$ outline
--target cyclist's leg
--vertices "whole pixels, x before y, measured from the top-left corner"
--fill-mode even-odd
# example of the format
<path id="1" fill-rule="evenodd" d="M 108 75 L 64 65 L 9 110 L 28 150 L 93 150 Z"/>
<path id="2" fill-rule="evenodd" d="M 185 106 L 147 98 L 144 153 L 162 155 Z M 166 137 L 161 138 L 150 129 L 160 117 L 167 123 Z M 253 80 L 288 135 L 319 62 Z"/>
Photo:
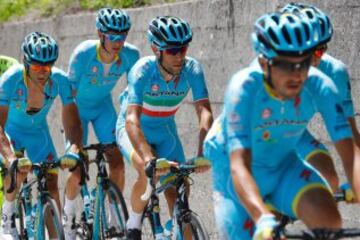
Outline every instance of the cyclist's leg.
<path id="1" fill-rule="evenodd" d="M 312 136 L 307 129 L 303 134 L 297 146 L 297 150 L 301 158 L 304 159 L 317 170 L 318 170 L 327 181 L 331 187 L 334 192 L 337 190 L 339 184 L 339 180 L 336 172 L 335 167 L 329 152 L 324 145 Z"/>
<path id="2" fill-rule="evenodd" d="M 37 130 L 37 134 L 32 137 L 31 141 L 25 143 L 25 148 L 27 152 L 28 157 L 32 160 L 33 163 L 45 162 L 51 162 L 57 160 L 57 154 L 50 135 L 49 130 L 47 125 L 43 125 L 43 127 Z M 48 189 L 51 196 L 55 201 L 60 213 L 61 206 L 59 193 L 58 188 L 58 169 L 54 169 L 49 171 L 49 176 L 47 180 Z M 50 216 L 46 215 L 45 217 L 45 221 L 48 227 L 50 237 L 56 237 L 56 232 L 54 228 L 53 224 L 50 224 L 51 220 Z"/>
<path id="3" fill-rule="evenodd" d="M 157 136 L 158 137 L 155 151 L 159 157 L 165 158 L 169 160 L 174 161 L 181 163 L 185 163 L 185 157 L 182 145 L 178 136 L 176 126 L 174 120 L 163 125 Z M 168 188 L 164 193 L 168 205 L 169 211 L 169 215 L 172 216 L 174 206 L 176 199 L 176 188 Z M 169 174 L 160 177 L 161 184 L 165 183 L 173 177 L 173 174 Z"/>
<path id="4" fill-rule="evenodd" d="M 329 186 L 323 178 L 318 173 L 314 168 L 294 154 L 292 157 L 291 161 L 294 161 L 284 173 L 276 189 L 271 195 L 270 200 L 278 210 L 293 218 L 298 218 L 304 222 L 309 228 L 337 228 L 341 227 L 341 219 L 335 202 L 333 199 Z"/>
<path id="5" fill-rule="evenodd" d="M 92 121 L 95 133 L 100 143 L 110 143 L 115 142 L 115 129 L 117 117 L 111 98 L 109 97 L 103 102 L 102 106 L 97 115 Z M 120 151 L 117 147 L 113 147 L 106 152 L 106 157 L 109 162 L 109 178 L 115 183 L 123 193 L 125 181 L 125 172 L 123 159 Z"/>
<path id="6" fill-rule="evenodd" d="M 119 117 L 118 123 L 116 130 L 116 135 L 117 143 L 123 155 L 129 164 L 131 164 L 135 169 L 138 175 L 132 188 L 131 193 L 130 202 L 131 208 L 129 212 L 129 218 L 127 222 L 127 229 L 136 229 L 137 231 L 141 231 L 141 221 L 142 213 L 147 203 L 141 200 L 141 196 L 145 191 L 147 182 L 147 178 L 144 171 L 144 162 L 138 155 L 135 151 L 130 141 L 126 131 L 124 123 L 123 118 Z"/>

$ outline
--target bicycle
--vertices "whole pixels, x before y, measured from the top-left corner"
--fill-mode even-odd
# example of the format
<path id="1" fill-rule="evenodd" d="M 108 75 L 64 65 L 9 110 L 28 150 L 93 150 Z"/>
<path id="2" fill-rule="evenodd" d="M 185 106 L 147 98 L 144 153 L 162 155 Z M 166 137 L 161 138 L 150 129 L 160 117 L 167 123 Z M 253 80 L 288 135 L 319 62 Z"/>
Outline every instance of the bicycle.
<path id="1" fill-rule="evenodd" d="M 1 161 L 0 164 L 0 216 L 2 216 L 2 207 L 4 199 L 4 191 L 3 180 L 5 176 L 6 171 L 4 170 L 6 170 L 4 165 Z M 0 222 L 1 224 L 1 220 L 0 218 Z"/>
<path id="2" fill-rule="evenodd" d="M 285 239 L 291 239 L 314 240 L 333 240 L 349 238 L 356 237 L 360 236 L 360 228 L 344 228 L 336 230 L 324 229 L 293 230 L 289 231 L 285 229 L 288 224 L 296 221 L 285 215 L 281 215 L 279 227 L 275 231 L 273 239 L 278 240 L 282 239 L 281 236 L 287 237 Z M 335 201 L 338 202 L 347 201 L 347 192 L 341 189 L 336 192 L 333 195 Z"/>
<path id="3" fill-rule="evenodd" d="M 83 150 L 95 150 L 96 154 L 95 159 L 89 161 L 89 164 L 94 163 L 97 165 L 96 187 L 90 191 L 86 183 L 82 184 L 81 189 L 81 196 L 83 200 L 84 206 L 81 216 L 81 219 L 76 228 L 81 230 L 77 234 L 83 239 L 94 239 L 122 238 L 126 238 L 126 222 L 128 218 L 128 213 L 125 201 L 121 192 L 116 185 L 109 179 L 106 167 L 106 161 L 104 155 L 107 149 L 116 146 L 116 143 L 106 144 L 97 143 L 99 144 L 92 144 L 84 147 Z M 111 210 L 115 219 L 115 225 L 110 223 L 109 214 Z"/>
<path id="4" fill-rule="evenodd" d="M 156 181 L 153 177 L 155 174 L 155 169 L 157 164 L 154 160 L 152 163 L 152 173 L 148 175 L 148 184 L 145 192 L 141 198 L 144 201 L 150 200 L 145 209 L 142 216 L 142 232 L 145 233 L 151 230 L 151 237 L 154 239 L 171 240 L 169 239 L 183 240 L 186 227 L 191 231 L 192 239 L 199 240 L 208 240 L 209 236 L 199 216 L 190 209 L 186 192 L 186 185 L 188 178 L 191 182 L 193 180 L 188 176 L 194 172 L 197 167 L 204 166 L 209 166 L 208 163 L 202 162 L 198 164 L 181 164 L 176 167 L 170 167 L 170 172 L 175 174 L 174 179 L 157 188 L 156 187 Z M 165 225 L 165 232 L 161 223 L 159 211 L 160 211 L 158 194 L 171 187 L 175 187 L 176 189 L 177 195 L 173 213 L 171 218 Z"/>
<path id="5" fill-rule="evenodd" d="M 32 164 L 32 170 L 36 178 L 30 181 L 26 179 L 17 197 L 16 206 L 16 211 L 19 222 L 17 225 L 20 239 L 30 239 L 43 240 L 48 239 L 47 228 L 52 227 L 55 231 L 57 239 L 64 239 L 64 234 L 60 218 L 60 215 L 55 200 L 50 195 L 46 181 L 49 170 L 60 166 L 60 161 L 54 162 L 47 162 Z M 9 193 L 13 192 L 16 186 L 17 168 L 17 162 L 10 167 L 9 172 L 11 179 L 10 188 L 6 191 Z M 35 203 L 32 205 L 32 194 L 31 196 L 32 186 L 37 183 L 37 195 Z M 45 220 L 45 216 L 47 216 L 46 221 Z"/>

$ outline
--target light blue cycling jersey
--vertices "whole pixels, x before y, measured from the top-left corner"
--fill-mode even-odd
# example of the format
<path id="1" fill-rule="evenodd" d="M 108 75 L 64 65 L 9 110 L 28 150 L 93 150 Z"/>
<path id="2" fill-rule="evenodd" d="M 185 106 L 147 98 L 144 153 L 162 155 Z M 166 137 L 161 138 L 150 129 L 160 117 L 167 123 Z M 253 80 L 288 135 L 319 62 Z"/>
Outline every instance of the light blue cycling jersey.
<path id="1" fill-rule="evenodd" d="M 71 57 L 68 71 L 69 79 L 72 85 L 73 89 L 77 90 L 76 100 L 83 128 L 83 144 L 87 144 L 88 130 L 88 124 L 91 122 L 99 142 L 104 143 L 115 142 L 115 137 L 116 113 L 111 96 L 111 91 L 124 73 L 128 74 L 130 70 L 139 58 L 139 52 L 136 47 L 126 42 L 117 57 L 112 64 L 105 64 L 101 62 L 99 53 L 100 43 L 98 40 L 87 40 L 80 44 L 74 51 Z"/>
<path id="2" fill-rule="evenodd" d="M 168 82 L 165 81 L 160 73 L 157 61 L 155 57 L 145 57 L 138 61 L 130 72 L 129 77 L 128 91 L 124 91 L 119 98 L 121 109 L 117 122 L 116 131 L 117 141 L 121 151 L 128 161 L 132 162 L 132 156 L 135 152 L 125 129 L 126 110 L 129 105 L 138 105 L 142 106 L 141 127 L 147 141 L 156 152 L 156 156 L 179 162 L 184 162 L 185 158 L 182 146 L 178 135 L 174 118 L 176 112 L 190 90 L 192 91 L 193 101 L 199 101 L 208 99 L 208 93 L 201 65 L 193 58 L 187 57 L 181 73 L 179 77 Z M 161 178 L 166 180 L 166 177 Z"/>
<path id="3" fill-rule="evenodd" d="M 78 106 L 91 108 L 96 107 L 101 107 L 104 100 L 110 96 L 112 90 L 122 75 L 129 72 L 132 67 L 139 58 L 139 52 L 136 47 L 128 43 L 125 43 L 117 58 L 111 66 L 107 73 L 106 70 L 106 64 L 103 64 L 100 60 L 99 52 L 100 44 L 99 40 L 88 40 L 81 43 L 74 51 L 70 59 L 68 75 L 73 89 L 77 90 L 76 101 Z"/>
<path id="4" fill-rule="evenodd" d="M 54 102 L 55 98 L 60 95 L 63 105 L 68 105 L 74 102 L 71 92 L 71 86 L 65 73 L 61 70 L 53 67 L 49 80 L 44 89 L 45 98 L 42 109 L 37 113 L 30 115 L 26 113 L 28 96 L 27 89 L 27 82 L 23 65 L 14 65 L 0 77 L 0 106 L 9 106 L 8 115 L 5 127 L 5 131 L 15 151 L 26 150 L 28 156 L 32 162 L 36 163 L 42 161 L 52 161 L 58 158 L 49 132 L 46 117 L 50 108 Z"/>
<path id="5" fill-rule="evenodd" d="M 37 113 L 33 115 L 26 114 L 27 102 L 27 90 L 24 66 L 19 64 L 12 67 L 1 76 L 0 83 L 0 106 L 8 106 L 9 108 L 8 116 L 6 124 L 9 125 L 14 125 L 19 128 L 32 129 L 41 128 L 44 123 L 46 123 L 46 117 L 56 97 L 60 95 L 63 105 L 67 105 L 74 102 L 71 92 L 70 84 L 66 75 L 63 71 L 55 67 L 52 68 L 52 72 L 49 80 L 44 89 L 45 96 L 43 108 Z"/>
<path id="6" fill-rule="evenodd" d="M 271 88 L 263 81 L 263 74 L 259 67 L 255 66 L 244 69 L 233 76 L 226 92 L 223 112 L 214 123 L 206 137 L 204 144 L 204 156 L 212 161 L 212 170 L 214 189 L 214 205 L 218 228 L 224 239 L 243 240 L 251 240 L 254 229 L 254 223 L 240 202 L 233 183 L 230 166 L 230 156 L 232 152 L 241 149 L 251 149 L 251 173 L 258 187 L 260 194 L 264 201 L 271 204 L 280 212 L 293 218 L 297 218 L 298 202 L 305 190 L 322 188 L 330 191 L 328 186 L 320 175 L 298 155 L 296 147 L 310 120 L 316 112 L 321 112 L 329 133 L 333 141 L 351 137 L 351 131 L 342 106 L 337 100 L 337 88 L 329 78 L 317 69 L 310 67 L 309 75 L 299 96 L 294 99 L 282 100 L 275 97 Z"/>
<path id="7" fill-rule="evenodd" d="M 208 93 L 202 68 L 200 64 L 194 59 L 190 57 L 186 57 L 184 66 L 179 77 L 178 77 L 167 83 L 163 78 L 159 70 L 155 56 L 142 58 L 134 67 L 129 74 L 128 97 L 128 105 L 138 105 L 142 106 L 142 115 L 141 120 L 142 124 L 161 124 L 165 121 L 174 120 L 175 114 L 190 90 L 192 91 L 193 99 L 194 102 L 206 99 L 208 99 Z"/>

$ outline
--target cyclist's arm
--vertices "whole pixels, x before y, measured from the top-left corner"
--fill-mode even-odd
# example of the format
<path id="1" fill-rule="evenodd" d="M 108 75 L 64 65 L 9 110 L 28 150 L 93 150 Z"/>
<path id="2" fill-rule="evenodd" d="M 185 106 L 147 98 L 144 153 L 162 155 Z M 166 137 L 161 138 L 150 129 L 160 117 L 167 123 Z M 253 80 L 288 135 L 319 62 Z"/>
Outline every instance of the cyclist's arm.
<path id="1" fill-rule="evenodd" d="M 240 200 L 254 221 L 257 222 L 262 215 L 271 213 L 267 209 L 261 197 L 259 190 L 253 177 L 250 170 L 251 162 L 251 150 L 247 149 L 239 149 L 232 152 L 230 156 L 230 161 L 231 173 L 236 193 L 239 196 Z"/>
<path id="2" fill-rule="evenodd" d="M 140 119 L 142 111 L 142 106 L 136 105 L 129 105 L 127 108 L 126 124 L 125 127 L 131 143 L 139 157 L 146 162 L 147 162 L 154 158 L 155 157 L 151 150 L 151 148 L 147 142 L 144 135 L 142 130 L 141 127 Z"/>
<path id="3" fill-rule="evenodd" d="M 351 185 L 358 200 L 359 203 L 360 201 L 360 174 L 358 174 L 360 171 L 360 150 L 351 138 L 347 138 L 336 142 L 335 145 L 336 149 L 341 158 L 348 180 Z"/>
<path id="4" fill-rule="evenodd" d="M 206 135 L 210 128 L 213 122 L 213 117 L 212 113 L 209 99 L 206 99 L 195 102 L 195 107 L 199 122 L 200 131 L 199 132 L 199 141 L 198 152 L 198 156 L 203 156 L 203 142 L 206 136 Z"/>
<path id="5" fill-rule="evenodd" d="M 62 120 L 65 133 L 66 139 L 70 141 L 70 151 L 73 152 L 78 153 L 82 146 L 82 128 L 80 119 L 77 107 L 75 103 L 71 103 L 64 106 L 63 105 L 62 112 Z"/>
<path id="6" fill-rule="evenodd" d="M 357 146 L 360 148 L 360 134 L 357 127 L 356 122 L 354 118 L 355 117 L 351 117 L 347 119 L 349 120 L 348 121 L 350 125 L 352 132 L 353 138 Z"/>
<path id="7" fill-rule="evenodd" d="M 8 113 L 8 106 L 0 106 L 0 152 L 3 157 L 5 162 L 4 161 L 5 166 L 7 166 L 9 162 L 10 162 L 16 159 L 15 153 L 12 151 L 10 142 L 9 141 L 5 133 L 5 124 L 7 119 Z"/>

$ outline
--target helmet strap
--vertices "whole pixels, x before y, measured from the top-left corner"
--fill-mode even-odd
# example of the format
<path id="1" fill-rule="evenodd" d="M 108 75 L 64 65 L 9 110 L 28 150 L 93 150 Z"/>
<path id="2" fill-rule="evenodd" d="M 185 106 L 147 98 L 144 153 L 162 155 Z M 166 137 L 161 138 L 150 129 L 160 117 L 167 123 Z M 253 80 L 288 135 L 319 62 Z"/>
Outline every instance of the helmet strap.
<path id="1" fill-rule="evenodd" d="M 102 48 L 108 53 L 111 53 L 106 49 L 105 44 L 105 37 L 103 34 L 102 37 L 100 39 L 100 43 Z"/>
<path id="2" fill-rule="evenodd" d="M 265 79 L 266 83 L 272 88 L 274 88 L 271 77 L 271 65 L 269 60 L 265 61 L 267 62 L 267 77 Z"/>

